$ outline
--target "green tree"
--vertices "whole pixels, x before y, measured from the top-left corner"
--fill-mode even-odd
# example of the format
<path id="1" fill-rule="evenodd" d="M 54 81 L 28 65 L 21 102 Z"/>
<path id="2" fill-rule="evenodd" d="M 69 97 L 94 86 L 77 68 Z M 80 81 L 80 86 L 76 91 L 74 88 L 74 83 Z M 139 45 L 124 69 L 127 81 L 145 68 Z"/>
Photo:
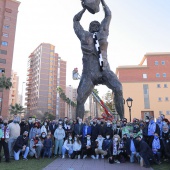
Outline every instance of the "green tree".
<path id="1" fill-rule="evenodd" d="M 60 86 L 57 87 L 57 91 L 59 94 L 61 99 L 67 103 L 67 104 L 73 106 L 71 107 L 75 107 L 78 105 L 76 103 L 71 100 L 71 99 L 67 97 L 63 90 Z"/>
<path id="2" fill-rule="evenodd" d="M 96 112 L 96 117 L 98 117 L 98 100 L 97 102 L 96 98 L 93 97 L 93 101 L 95 101 L 95 106 L 96 110 L 95 108 Z M 93 89 L 93 91 L 97 96 L 99 93 L 97 89 Z"/>
<path id="3" fill-rule="evenodd" d="M 16 103 L 14 106 L 10 105 L 10 113 L 15 115 L 23 113 L 24 109 L 22 105 L 21 107 L 21 105 Z"/>
<path id="4" fill-rule="evenodd" d="M 105 95 L 105 104 L 108 106 L 110 110 L 112 110 L 113 102 L 112 92 L 110 91 L 108 91 Z"/>
<path id="5" fill-rule="evenodd" d="M 0 90 L 2 93 L 1 102 L 0 115 L 1 115 L 2 110 L 3 96 L 4 89 L 8 90 L 9 89 L 13 86 L 12 85 L 11 78 L 6 78 L 5 74 L 1 74 L 3 75 L 0 77 Z"/>

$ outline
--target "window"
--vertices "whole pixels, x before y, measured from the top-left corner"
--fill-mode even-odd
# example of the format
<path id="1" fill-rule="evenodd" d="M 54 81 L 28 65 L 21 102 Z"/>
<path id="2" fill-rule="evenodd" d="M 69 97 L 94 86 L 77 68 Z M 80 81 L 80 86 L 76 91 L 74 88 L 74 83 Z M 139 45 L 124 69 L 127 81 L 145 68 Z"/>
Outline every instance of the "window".
<path id="1" fill-rule="evenodd" d="M 143 87 L 144 103 L 144 108 L 146 109 L 150 109 L 150 105 L 149 96 L 149 88 L 148 84 L 144 84 Z"/>
<path id="2" fill-rule="evenodd" d="M 158 101 L 162 101 L 162 98 L 160 97 L 159 96 Z"/>
<path id="3" fill-rule="evenodd" d="M 159 84 L 157 84 L 157 88 L 160 88 L 162 86 Z"/>
<path id="4" fill-rule="evenodd" d="M 160 74 L 158 73 L 156 73 L 156 77 L 160 77 Z"/>
<path id="5" fill-rule="evenodd" d="M 0 63 L 6 64 L 6 60 L 5 59 L 1 59 L 0 57 Z"/>
<path id="6" fill-rule="evenodd" d="M 5 12 L 12 13 L 12 10 L 8 8 L 5 8 Z"/>
<path id="7" fill-rule="evenodd" d="M 159 111 L 159 115 L 162 115 L 163 113 L 163 111 Z"/>
<path id="8" fill-rule="evenodd" d="M 158 61 L 155 61 L 155 65 L 158 65 L 159 64 Z"/>
<path id="9" fill-rule="evenodd" d="M 166 73 L 163 73 L 163 77 L 166 77 Z"/>
<path id="10" fill-rule="evenodd" d="M 2 41 L 2 46 L 8 46 L 8 42 L 4 41 Z"/>
<path id="11" fill-rule="evenodd" d="M 165 65 L 165 61 L 161 61 L 162 65 Z"/>
<path id="12" fill-rule="evenodd" d="M 3 33 L 4 38 L 5 37 L 8 37 L 8 34 L 7 33 Z"/>
<path id="13" fill-rule="evenodd" d="M 165 97 L 165 101 L 169 101 L 169 98 L 167 97 Z"/>
<path id="14" fill-rule="evenodd" d="M 166 111 L 166 115 L 170 115 L 170 111 Z"/>
<path id="15" fill-rule="evenodd" d="M 164 88 L 168 88 L 167 84 L 164 84 Z"/>
<path id="16" fill-rule="evenodd" d="M 143 74 L 143 78 L 146 79 L 147 78 L 147 74 Z"/>
<path id="17" fill-rule="evenodd" d="M 5 29 L 9 29 L 10 26 L 8 25 L 4 25 L 3 28 Z"/>
<path id="18" fill-rule="evenodd" d="M 0 73 L 5 73 L 5 69 L 4 68 L 0 68 Z"/>
<path id="19" fill-rule="evenodd" d="M 11 21 L 10 20 L 12 19 L 10 18 L 11 17 L 5 16 L 5 20 Z"/>
<path id="20" fill-rule="evenodd" d="M 2 54 L 7 55 L 7 51 L 5 50 L 1 50 L 0 48 L 0 54 Z"/>

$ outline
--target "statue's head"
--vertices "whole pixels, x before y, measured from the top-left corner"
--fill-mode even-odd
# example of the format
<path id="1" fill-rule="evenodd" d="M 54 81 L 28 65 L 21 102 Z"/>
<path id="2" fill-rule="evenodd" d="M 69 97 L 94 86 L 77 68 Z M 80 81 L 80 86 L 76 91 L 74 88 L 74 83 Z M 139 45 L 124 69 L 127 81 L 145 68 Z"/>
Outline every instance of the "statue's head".
<path id="1" fill-rule="evenodd" d="M 100 27 L 100 23 L 97 21 L 92 21 L 90 24 L 89 28 L 89 32 L 93 33 L 98 32 L 99 32 Z"/>

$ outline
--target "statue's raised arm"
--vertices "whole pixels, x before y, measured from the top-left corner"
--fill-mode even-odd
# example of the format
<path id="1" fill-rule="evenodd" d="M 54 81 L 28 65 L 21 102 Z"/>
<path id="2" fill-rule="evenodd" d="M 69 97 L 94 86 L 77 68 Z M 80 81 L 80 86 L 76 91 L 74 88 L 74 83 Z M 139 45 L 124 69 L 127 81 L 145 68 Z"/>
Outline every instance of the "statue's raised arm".
<path id="1" fill-rule="evenodd" d="M 84 13 L 86 9 L 85 8 L 79 12 L 74 16 L 73 21 L 74 27 L 73 25 L 75 33 L 80 40 L 81 40 L 84 34 L 83 33 L 85 32 L 83 28 L 80 23 L 80 21 L 82 17 L 82 16 Z"/>
<path id="2" fill-rule="evenodd" d="M 111 12 L 109 8 L 105 2 L 106 1 L 102 0 L 101 1 L 103 7 L 104 13 L 105 11 L 105 16 L 101 23 L 100 30 L 107 31 L 109 31 L 109 27 L 111 19 Z"/>

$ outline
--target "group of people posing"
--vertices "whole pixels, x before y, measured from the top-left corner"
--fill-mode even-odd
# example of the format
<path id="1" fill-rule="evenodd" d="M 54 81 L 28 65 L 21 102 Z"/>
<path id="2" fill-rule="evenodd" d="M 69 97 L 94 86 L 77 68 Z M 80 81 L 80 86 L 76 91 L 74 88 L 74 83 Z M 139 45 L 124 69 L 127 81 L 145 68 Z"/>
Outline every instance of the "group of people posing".
<path id="1" fill-rule="evenodd" d="M 102 159 L 107 158 L 109 163 L 123 163 L 129 161 L 132 163 L 136 162 L 147 168 L 149 168 L 152 163 L 160 164 L 162 160 L 170 160 L 170 130 L 169 121 L 162 115 L 154 121 L 154 117 L 148 117 L 144 120 L 133 119 L 133 122 L 128 123 L 126 118 L 117 121 L 113 119 L 113 121 L 101 119 L 100 120 L 96 118 L 92 120 L 86 119 L 83 122 L 81 118 L 77 118 L 75 121 L 67 118 L 51 121 L 46 119 L 41 124 L 41 121 L 37 119 L 33 122 L 31 116 L 27 122 L 24 118 L 20 123 L 16 117 L 11 123 L 1 117 L 0 118 L 0 162 L 1 160 L 1 150 L 3 146 L 4 151 L 5 161 L 10 163 L 10 159 L 19 160 L 22 155 L 23 160 L 28 160 L 28 155 L 37 159 L 47 157 L 51 158 L 52 156 L 57 157 L 76 159 L 84 159 L 87 157 L 94 159 Z"/>

